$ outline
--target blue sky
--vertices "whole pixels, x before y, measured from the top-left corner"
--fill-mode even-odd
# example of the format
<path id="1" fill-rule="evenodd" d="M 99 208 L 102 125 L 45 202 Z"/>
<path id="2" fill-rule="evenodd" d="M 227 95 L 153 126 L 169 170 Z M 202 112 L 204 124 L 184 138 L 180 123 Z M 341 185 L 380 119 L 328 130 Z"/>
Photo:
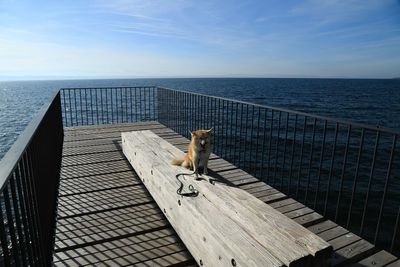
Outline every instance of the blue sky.
<path id="1" fill-rule="evenodd" d="M 48 1 L 40 0 L 0 0 L 0 77 L 204 77 L 225 76 L 236 77 L 326 77 L 387 78 L 400 77 L 400 0 L 395 0 L 262 0 L 258 1 L 246 0 L 204 0 L 200 1 L 182 0 L 139 0 Z"/>

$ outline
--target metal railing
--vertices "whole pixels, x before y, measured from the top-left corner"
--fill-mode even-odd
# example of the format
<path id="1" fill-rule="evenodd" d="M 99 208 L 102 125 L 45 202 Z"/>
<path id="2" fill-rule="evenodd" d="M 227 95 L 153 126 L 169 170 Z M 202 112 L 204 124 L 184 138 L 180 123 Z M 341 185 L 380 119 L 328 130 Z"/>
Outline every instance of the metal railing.
<path id="1" fill-rule="evenodd" d="M 400 159 L 398 142 L 399 132 L 367 125 L 223 98 L 158 87 L 120 87 L 116 88 L 63 88 L 29 125 L 0 163 L 0 180 L 1 184 L 0 201 L 0 239 L 4 265 L 50 265 L 53 247 L 56 206 L 64 127 L 144 121 L 158 121 L 189 139 L 189 130 L 212 127 L 214 135 L 214 152 L 223 158 L 292 197 L 379 246 L 399 255 L 400 240 L 399 236 L 400 216 Z"/>
<path id="2" fill-rule="evenodd" d="M 259 105 L 223 98 L 164 88 L 158 88 L 158 121 L 189 139 L 189 130 L 213 128 L 214 138 L 214 152 L 235 165 L 315 210 L 332 220 L 358 234 L 375 244 L 399 255 L 400 242 L 399 231 L 400 203 L 400 158 L 398 141 L 400 133 L 396 131 L 352 122 L 267 106 Z"/>
<path id="3" fill-rule="evenodd" d="M 146 86 L 144 87 L 123 87 L 101 88 L 67 88 L 61 89 L 61 93 L 63 118 L 63 123 L 65 127 L 85 125 L 93 125 L 104 124 L 121 123 L 156 120 L 157 112 L 155 103 L 157 98 L 157 88 L 153 86 Z"/>
<path id="4" fill-rule="evenodd" d="M 26 128 L 11 148 L 0 162 L 0 225 L 1 259 L 0 266 L 50 266 L 52 261 L 52 255 L 54 240 L 57 197 L 61 160 L 63 137 L 63 129 L 61 111 L 60 95 L 58 92 L 48 105 L 44 106 Z"/>

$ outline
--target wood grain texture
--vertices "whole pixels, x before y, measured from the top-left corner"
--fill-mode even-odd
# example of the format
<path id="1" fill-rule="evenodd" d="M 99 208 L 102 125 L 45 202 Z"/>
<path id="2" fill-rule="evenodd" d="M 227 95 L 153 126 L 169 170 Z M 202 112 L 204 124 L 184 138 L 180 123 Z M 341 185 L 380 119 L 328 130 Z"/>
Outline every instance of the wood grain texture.
<path id="1" fill-rule="evenodd" d="M 169 165 L 169 161 L 176 156 L 182 156 L 182 152 L 158 136 L 149 131 L 122 133 L 122 145 L 124 153 L 127 157 L 160 207 L 166 211 L 166 216 L 169 220 L 197 261 L 205 264 L 203 253 L 207 253 L 208 265 L 221 264 L 221 260 L 235 257 L 237 264 L 241 261 L 248 266 L 278 266 L 283 263 L 289 266 L 299 264 L 304 266 L 310 263 L 310 257 L 314 256 L 320 265 L 330 256 L 331 246 L 311 232 L 288 218 L 245 191 L 238 188 L 221 183 L 212 184 L 207 181 L 210 177 L 204 176 L 207 180 L 199 181 L 191 181 L 200 192 L 199 198 L 180 198 L 181 206 L 177 205 L 178 196 L 175 192 L 178 185 L 175 176 L 178 172 L 188 172 L 186 170 Z M 199 241 L 206 239 L 212 246 Z"/>

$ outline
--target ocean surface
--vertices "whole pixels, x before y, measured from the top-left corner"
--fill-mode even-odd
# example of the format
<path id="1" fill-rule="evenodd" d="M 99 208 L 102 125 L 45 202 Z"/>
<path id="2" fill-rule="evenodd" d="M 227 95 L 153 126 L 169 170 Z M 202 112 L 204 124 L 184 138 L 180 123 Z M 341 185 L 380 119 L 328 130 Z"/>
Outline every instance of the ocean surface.
<path id="1" fill-rule="evenodd" d="M 186 78 L 178 79 L 173 78 L 169 79 L 127 79 L 36 81 L 0 82 L 0 160 L 43 104 L 49 100 L 59 88 L 76 87 L 101 87 L 147 85 L 155 85 L 236 99 L 261 104 L 301 111 L 309 113 L 361 122 L 400 130 L 400 80 L 380 79 L 330 79 L 242 78 Z"/>

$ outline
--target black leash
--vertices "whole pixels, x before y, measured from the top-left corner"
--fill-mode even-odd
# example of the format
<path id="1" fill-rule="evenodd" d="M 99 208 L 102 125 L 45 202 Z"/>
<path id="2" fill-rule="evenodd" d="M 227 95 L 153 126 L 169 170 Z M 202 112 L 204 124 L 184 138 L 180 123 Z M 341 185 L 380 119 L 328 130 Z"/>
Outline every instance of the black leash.
<path id="1" fill-rule="evenodd" d="M 192 184 L 191 183 L 188 187 L 188 188 L 190 192 L 184 193 L 182 193 L 183 188 L 184 186 L 183 182 L 179 179 L 179 176 L 190 175 L 190 176 L 195 174 L 197 172 L 192 172 L 194 173 L 180 173 L 176 175 L 176 178 L 180 184 L 180 185 L 176 192 L 178 193 L 176 194 L 186 197 L 197 197 L 199 193 L 197 189 L 196 190 Z"/>

